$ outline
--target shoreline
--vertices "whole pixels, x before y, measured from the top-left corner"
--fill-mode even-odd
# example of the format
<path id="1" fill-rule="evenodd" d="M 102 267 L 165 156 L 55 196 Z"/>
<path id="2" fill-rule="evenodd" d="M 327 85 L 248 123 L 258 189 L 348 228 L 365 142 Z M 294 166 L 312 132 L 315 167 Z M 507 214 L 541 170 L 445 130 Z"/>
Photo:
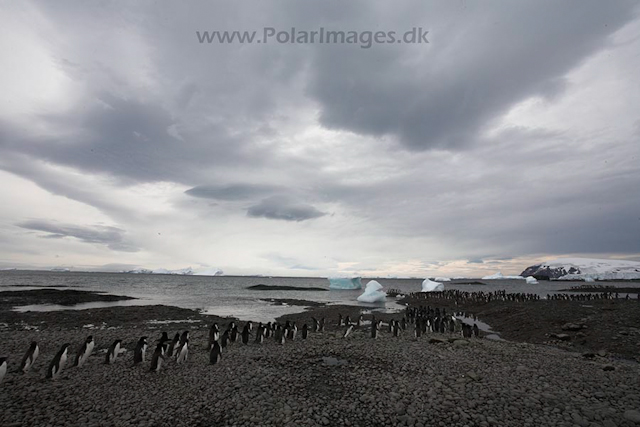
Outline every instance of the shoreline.
<path id="1" fill-rule="evenodd" d="M 326 332 L 310 332 L 307 340 L 302 340 L 300 330 L 296 339 L 280 346 L 271 337 L 262 344 L 254 344 L 255 328 L 249 344 L 231 343 L 217 365 L 210 365 L 207 344 L 210 324 L 217 321 L 222 331 L 233 318 L 222 318 L 176 307 L 159 305 L 48 312 L 17 313 L 18 322 L 0 329 L 1 352 L 9 357 L 9 371 L 0 386 L 0 424 L 109 426 L 114 425 L 163 426 L 251 426 L 255 425 L 292 426 L 412 425 L 489 426 L 603 425 L 634 426 L 630 419 L 640 407 L 640 365 L 609 352 L 586 358 L 575 348 L 483 339 L 462 339 L 446 334 L 430 334 L 416 339 L 409 329 L 396 338 L 383 328 L 378 339 L 371 339 L 369 325 L 354 329 L 347 338 L 343 338 L 345 328 L 336 326 L 338 313 L 356 320 L 363 307 L 340 305 L 309 307 L 305 312 L 281 316 L 278 321 L 295 320 L 299 328 L 313 317 L 326 319 Z M 173 333 L 190 330 L 189 359 L 183 365 L 169 360 L 159 372 L 149 372 L 149 358 L 162 331 Z M 509 310 L 516 310 L 515 316 L 522 315 L 515 304 L 466 305 L 465 309 L 473 308 L 506 338 L 514 331 L 500 330 L 495 322 Z M 62 342 L 71 342 L 69 362 L 58 380 L 43 380 L 46 367 Z M 29 373 L 13 373 L 32 339 L 38 341 L 42 353 Z M 93 354 L 82 368 L 71 367 L 71 361 L 86 336 L 92 334 L 97 344 Z M 149 336 L 148 360 L 138 367 L 132 364 L 132 352 L 139 336 Z M 123 352 L 113 365 L 104 365 L 104 351 L 114 339 L 122 339 Z M 616 313 L 626 305 L 615 301 L 613 310 L 603 305 L 602 313 Z M 377 319 L 398 319 L 399 313 L 375 313 Z M 542 305 L 530 304 L 531 310 L 545 312 Z M 29 330 L 24 328 L 27 320 L 40 327 Z M 561 315 L 547 313 L 554 325 Z M 444 302 L 430 301 L 431 306 L 445 306 Z"/>

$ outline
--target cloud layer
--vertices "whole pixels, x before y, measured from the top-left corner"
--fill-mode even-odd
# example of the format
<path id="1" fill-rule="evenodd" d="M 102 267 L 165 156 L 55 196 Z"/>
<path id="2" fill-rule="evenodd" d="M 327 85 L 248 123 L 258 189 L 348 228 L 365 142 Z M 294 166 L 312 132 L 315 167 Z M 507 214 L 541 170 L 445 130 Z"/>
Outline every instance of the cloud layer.
<path id="1" fill-rule="evenodd" d="M 0 7 L 1 51 L 14 59 L 0 69 L 0 177 L 9 184 L 0 189 L 0 265 L 69 266 L 117 265 L 177 268 L 189 265 L 214 265 L 229 273 L 289 274 L 359 272 L 387 275 L 482 274 L 501 267 L 510 274 L 543 257 L 575 254 L 636 259 L 640 256 L 640 201 L 635 195 L 639 186 L 640 91 L 637 79 L 640 20 L 636 2 L 548 1 L 457 3 L 364 1 L 282 3 L 269 0 L 257 2 L 201 1 L 188 9 L 176 4 L 103 5 L 38 2 L 5 3 Z M 374 44 L 368 49 L 346 44 L 241 44 L 199 43 L 195 31 L 261 30 L 266 26 L 281 30 L 406 31 L 419 26 L 429 31 L 429 44 Z"/>

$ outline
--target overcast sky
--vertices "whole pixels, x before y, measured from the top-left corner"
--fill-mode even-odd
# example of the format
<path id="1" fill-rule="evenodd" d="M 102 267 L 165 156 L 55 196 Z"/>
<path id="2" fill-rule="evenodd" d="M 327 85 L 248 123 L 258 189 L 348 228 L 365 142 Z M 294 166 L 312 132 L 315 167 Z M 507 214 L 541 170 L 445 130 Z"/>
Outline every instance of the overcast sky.
<path id="1" fill-rule="evenodd" d="M 429 2 L 425 1 L 205 1 L 188 7 L 181 2 L 1 2 L 0 13 L 0 267 L 71 267 L 76 270 L 115 270 L 145 268 L 217 267 L 229 274 L 410 276 L 512 274 L 537 261 L 566 255 L 640 260 L 640 11 L 636 1 Z M 395 31 L 400 34 L 419 26 L 427 32 L 428 43 L 341 44 L 317 43 L 199 43 L 197 31 L 256 31 L 261 39 L 265 26 L 281 31 L 331 31 Z"/>

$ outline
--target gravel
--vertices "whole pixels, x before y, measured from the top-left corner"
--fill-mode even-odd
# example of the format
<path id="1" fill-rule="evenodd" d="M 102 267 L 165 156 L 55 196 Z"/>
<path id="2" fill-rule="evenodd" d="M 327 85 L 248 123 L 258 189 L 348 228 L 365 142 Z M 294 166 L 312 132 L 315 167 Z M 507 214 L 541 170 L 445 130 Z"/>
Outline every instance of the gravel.
<path id="1" fill-rule="evenodd" d="M 464 344 L 452 342 L 449 335 L 428 334 L 416 340 L 408 331 L 396 339 L 384 329 L 377 340 L 370 339 L 368 328 L 357 329 L 345 340 L 340 329 L 330 328 L 324 333 L 310 333 L 309 338 L 279 345 L 269 338 L 263 345 L 234 343 L 227 347 L 219 364 L 209 365 L 207 348 L 208 324 L 172 324 L 158 327 L 143 323 L 136 327 L 128 325 L 106 329 L 51 328 L 41 331 L 2 331 L 0 352 L 9 356 L 11 372 L 16 369 L 31 340 L 40 342 L 41 354 L 31 372 L 24 374 L 9 372 L 0 386 L 0 425 L 157 426 L 269 426 L 505 426 L 640 426 L 640 371 L 638 363 L 597 356 L 587 360 L 579 354 L 540 345 L 471 339 Z M 170 335 L 186 329 L 192 330 L 188 363 L 178 365 L 171 360 L 157 373 L 148 372 L 153 343 L 164 329 Z M 71 341 L 72 357 L 88 334 L 94 334 L 96 349 L 83 368 L 73 368 L 69 363 L 58 380 L 44 380 L 46 367 L 62 343 Z M 103 364 L 103 351 L 116 338 L 122 339 L 125 351 L 112 366 Z M 149 336 L 150 347 L 146 363 L 133 367 L 133 349 L 139 337 Z M 328 364 L 323 361 L 328 357 L 339 359 L 347 363 Z M 434 336 L 443 340 L 436 344 L 428 343 Z M 606 365 L 616 367 L 611 371 L 603 370 Z"/>

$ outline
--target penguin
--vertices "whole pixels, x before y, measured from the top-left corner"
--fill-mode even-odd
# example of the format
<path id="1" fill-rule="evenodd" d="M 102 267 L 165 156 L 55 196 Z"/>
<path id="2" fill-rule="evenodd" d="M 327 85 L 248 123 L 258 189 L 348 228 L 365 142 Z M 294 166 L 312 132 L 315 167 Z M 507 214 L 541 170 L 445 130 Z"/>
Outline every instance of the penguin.
<path id="1" fill-rule="evenodd" d="M 173 339 L 169 345 L 166 354 L 166 356 L 171 357 L 173 357 L 179 346 L 180 338 L 180 334 L 176 332 Z"/>
<path id="2" fill-rule="evenodd" d="M 349 315 L 348 314 L 345 318 L 344 323 L 345 326 L 347 326 L 351 324 L 351 319 Z"/>
<path id="3" fill-rule="evenodd" d="M 388 326 L 388 332 L 391 333 L 393 332 L 395 320 L 392 319 L 389 323 Z"/>
<path id="4" fill-rule="evenodd" d="M 338 327 L 342 326 L 342 314 L 339 314 L 338 324 L 337 325 Z"/>
<path id="5" fill-rule="evenodd" d="M 176 363 L 182 363 L 187 361 L 188 353 L 189 331 L 184 331 L 180 338 L 180 343 L 177 351 L 176 352 Z"/>
<path id="6" fill-rule="evenodd" d="M 115 362 L 119 354 L 122 340 L 117 339 L 119 340 L 115 340 L 109 348 L 106 354 L 105 360 L 105 364 L 111 364 Z"/>
<path id="7" fill-rule="evenodd" d="M 357 324 L 356 322 L 357 327 L 361 327 L 363 319 L 363 315 L 361 314 L 360 314 L 357 320 Z"/>
<path id="8" fill-rule="evenodd" d="M 250 333 L 253 329 L 253 325 L 252 321 L 248 321 L 247 324 L 249 331 Z"/>
<path id="9" fill-rule="evenodd" d="M 170 339 L 168 336 L 167 332 L 165 331 L 164 333 L 163 331 L 160 339 L 156 341 L 156 343 L 163 344 L 171 340 Z"/>
<path id="10" fill-rule="evenodd" d="M 231 330 L 229 335 L 230 341 L 234 343 L 237 341 L 239 333 L 238 334 L 238 329 L 237 325 L 233 324 L 233 326 Z"/>
<path id="11" fill-rule="evenodd" d="M 354 327 L 354 325 L 350 324 L 349 325 L 346 330 L 343 336 L 343 338 L 347 338 L 348 336 L 352 331 Z"/>
<path id="12" fill-rule="evenodd" d="M 93 351 L 95 343 L 91 334 L 86 339 L 76 356 L 74 366 L 81 367 L 87 360 Z"/>
<path id="13" fill-rule="evenodd" d="M 374 320 L 371 324 L 371 338 L 377 339 L 380 327 L 380 323 Z"/>
<path id="14" fill-rule="evenodd" d="M 282 345 L 285 343 L 285 332 L 280 324 L 276 327 L 275 338 L 276 342 L 277 342 Z"/>
<path id="15" fill-rule="evenodd" d="M 302 339 L 305 340 L 307 339 L 308 335 L 308 325 L 305 323 L 304 322 L 302 329 Z"/>
<path id="16" fill-rule="evenodd" d="M 479 336 L 479 329 L 476 323 L 474 323 L 473 328 L 473 336 L 476 338 L 480 337 Z"/>
<path id="17" fill-rule="evenodd" d="M 264 329 L 264 338 L 270 338 L 272 331 L 272 325 L 269 321 Z"/>
<path id="18" fill-rule="evenodd" d="M 249 324 L 245 324 L 245 325 L 241 334 L 242 343 L 246 345 L 249 343 L 250 332 L 250 328 Z"/>
<path id="19" fill-rule="evenodd" d="M 134 364 L 139 364 L 137 363 L 145 362 L 145 358 L 146 352 L 148 345 L 146 336 L 142 336 L 139 340 L 135 348 L 134 353 Z"/>
<path id="20" fill-rule="evenodd" d="M 0 383 L 2 382 L 5 375 L 6 375 L 7 369 L 7 357 L 0 357 Z"/>
<path id="21" fill-rule="evenodd" d="M 320 321 L 320 326 L 319 324 L 320 328 L 319 331 L 322 332 L 324 332 L 325 328 L 325 319 L 323 316 Z"/>
<path id="22" fill-rule="evenodd" d="M 262 344 L 265 337 L 265 327 L 260 323 L 257 328 L 256 333 L 255 343 L 258 344 Z"/>
<path id="23" fill-rule="evenodd" d="M 155 372 L 159 372 L 163 361 L 165 360 L 165 345 L 162 343 L 158 343 L 151 359 L 150 371 Z"/>
<path id="24" fill-rule="evenodd" d="M 220 342 L 222 348 L 226 348 L 228 344 L 229 340 L 229 331 L 227 330 L 222 334 Z"/>
<path id="25" fill-rule="evenodd" d="M 290 326 L 287 338 L 290 340 L 294 341 L 297 334 L 297 327 L 295 322 L 294 320 Z"/>
<path id="26" fill-rule="evenodd" d="M 399 337 L 400 333 L 400 326 L 399 322 L 395 321 L 394 322 L 393 333 L 395 337 Z"/>
<path id="27" fill-rule="evenodd" d="M 211 326 L 209 336 L 209 350 L 212 347 L 214 342 L 218 341 L 220 337 L 220 331 L 217 323 L 215 323 Z"/>
<path id="28" fill-rule="evenodd" d="M 39 354 L 39 347 L 36 341 L 33 341 L 30 345 L 29 349 L 26 352 L 22 360 L 20 367 L 20 371 L 25 373 L 32 367 L 36 360 Z"/>
<path id="29" fill-rule="evenodd" d="M 52 360 L 47 370 L 46 378 L 55 379 L 59 376 L 65 365 L 68 357 L 68 349 L 70 344 L 66 343 L 63 344 L 58 352 Z"/>
<path id="30" fill-rule="evenodd" d="M 222 349 L 217 341 L 215 341 L 210 351 L 210 364 L 214 365 L 214 364 L 218 363 L 221 359 Z"/>
<path id="31" fill-rule="evenodd" d="M 319 331 L 319 321 L 313 317 L 312 316 L 313 326 L 313 331 L 315 332 Z"/>

